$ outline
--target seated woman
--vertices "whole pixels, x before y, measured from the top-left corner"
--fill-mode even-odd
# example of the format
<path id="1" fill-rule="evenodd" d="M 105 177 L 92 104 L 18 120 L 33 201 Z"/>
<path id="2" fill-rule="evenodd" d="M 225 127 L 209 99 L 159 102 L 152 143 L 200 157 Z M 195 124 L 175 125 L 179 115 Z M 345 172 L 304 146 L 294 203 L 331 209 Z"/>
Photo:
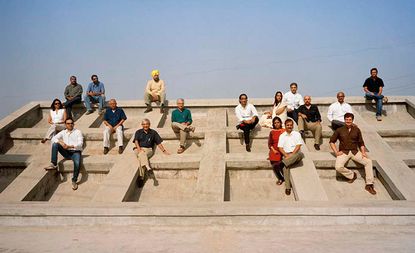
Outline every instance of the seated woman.
<path id="1" fill-rule="evenodd" d="M 46 141 L 51 139 L 56 133 L 66 128 L 64 123 L 67 118 L 66 110 L 63 107 L 62 102 L 58 99 L 56 97 L 51 105 L 51 109 L 48 118 L 48 122 L 50 126 L 45 136 L 41 141 L 41 143 L 45 143 Z"/>
<path id="2" fill-rule="evenodd" d="M 286 108 L 287 106 L 285 102 L 283 102 L 283 96 L 282 92 L 278 91 L 277 91 L 274 98 L 274 102 L 272 112 L 266 112 L 262 115 L 260 120 L 260 124 L 262 127 L 273 128 L 273 126 L 272 122 L 275 117 L 279 117 L 282 122 L 284 122 L 287 118 L 287 110 Z M 283 123 L 281 127 L 284 127 Z"/>
<path id="3" fill-rule="evenodd" d="M 282 157 L 280 152 L 278 148 L 278 143 L 280 135 L 286 130 L 282 128 L 282 122 L 280 118 L 275 116 L 272 120 L 273 129 L 270 132 L 268 140 L 269 154 L 269 159 L 274 172 L 276 175 L 278 179 L 276 183 L 278 185 L 280 185 L 285 181 L 282 173 L 282 169 L 283 167 L 281 163 Z"/>

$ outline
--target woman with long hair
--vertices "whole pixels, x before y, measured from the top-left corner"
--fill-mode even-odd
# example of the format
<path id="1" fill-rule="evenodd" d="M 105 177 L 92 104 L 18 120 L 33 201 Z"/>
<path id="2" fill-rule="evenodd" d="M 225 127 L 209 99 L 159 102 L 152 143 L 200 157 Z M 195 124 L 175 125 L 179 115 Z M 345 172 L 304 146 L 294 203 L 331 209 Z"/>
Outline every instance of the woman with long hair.
<path id="1" fill-rule="evenodd" d="M 282 156 L 278 148 L 278 143 L 280 135 L 286 130 L 282 128 L 282 120 L 278 117 L 274 117 L 272 120 L 273 129 L 270 132 L 268 140 L 269 154 L 269 159 L 274 172 L 276 174 L 278 181 L 277 179 L 276 185 L 280 185 L 285 181 L 282 172 L 282 168 L 281 164 Z"/>
<path id="2" fill-rule="evenodd" d="M 273 107 L 272 111 L 265 112 L 263 116 L 262 114 L 260 121 L 260 124 L 262 127 L 273 128 L 272 120 L 276 117 L 279 117 L 283 123 L 287 118 L 287 108 L 286 110 L 287 105 L 283 101 L 283 95 L 281 91 L 278 91 L 275 93 Z M 284 127 L 284 125 L 281 126 Z"/>
<path id="3" fill-rule="evenodd" d="M 45 143 L 46 141 L 51 139 L 56 133 L 66 128 L 64 123 L 67 118 L 67 114 L 65 108 L 64 110 L 62 102 L 59 99 L 55 98 L 52 103 L 50 107 L 51 108 L 48 117 L 48 122 L 50 126 L 45 136 L 41 141 L 41 143 Z"/>

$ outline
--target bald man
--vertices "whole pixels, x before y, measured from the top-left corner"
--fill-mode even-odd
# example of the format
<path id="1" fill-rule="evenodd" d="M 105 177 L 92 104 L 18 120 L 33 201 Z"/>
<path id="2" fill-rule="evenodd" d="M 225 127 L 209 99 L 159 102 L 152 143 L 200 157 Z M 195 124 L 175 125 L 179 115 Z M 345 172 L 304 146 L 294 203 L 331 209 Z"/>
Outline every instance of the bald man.
<path id="1" fill-rule="evenodd" d="M 328 111 L 327 116 L 330 122 L 331 122 L 331 126 L 334 132 L 337 128 L 344 126 L 345 125 L 344 116 L 347 113 L 353 113 L 352 108 L 349 104 L 344 101 L 345 97 L 345 96 L 344 92 L 338 92 L 337 95 L 337 99 L 338 101 L 330 105 Z"/>
<path id="2" fill-rule="evenodd" d="M 304 139 L 304 130 L 310 130 L 314 136 L 314 147 L 316 150 L 320 150 L 320 146 L 322 143 L 322 133 L 321 116 L 319 110 L 317 106 L 311 104 L 311 96 L 304 96 L 304 104 L 298 108 L 298 117 L 299 115 L 298 124 L 298 128 Z"/>
<path id="3" fill-rule="evenodd" d="M 144 94 L 144 100 L 147 107 L 145 111 L 145 113 L 152 111 L 152 108 L 151 103 L 154 102 L 159 102 L 161 103 L 160 108 L 160 113 L 164 113 L 165 96 L 165 86 L 164 81 L 159 78 L 159 71 L 157 70 L 153 70 L 151 74 L 152 76 L 152 80 L 148 80 L 146 88 Z"/>
<path id="4" fill-rule="evenodd" d="M 134 150 L 138 159 L 138 163 L 139 175 L 137 181 L 137 183 L 140 188 L 144 186 L 144 178 L 146 170 L 150 178 L 155 179 L 153 171 L 149 163 L 149 158 L 154 154 L 153 148 L 157 145 L 162 152 L 166 155 L 171 155 L 165 148 L 162 144 L 163 140 L 158 133 L 154 130 L 150 128 L 150 119 L 143 119 L 141 123 L 142 128 L 136 131 L 133 142 L 135 145 Z"/>
<path id="5" fill-rule="evenodd" d="M 117 137 L 118 152 L 120 155 L 123 151 L 123 124 L 127 118 L 122 108 L 117 107 L 117 103 L 115 99 L 111 99 L 109 102 L 109 108 L 107 108 L 104 117 L 104 122 L 105 128 L 103 134 L 103 141 L 104 149 L 103 153 L 106 154 L 109 152 L 110 142 L 110 138 L 111 134 L 116 133 Z"/>
<path id="6" fill-rule="evenodd" d="M 192 116 L 190 110 L 184 107 L 184 98 L 180 98 L 176 101 L 177 105 L 177 109 L 176 109 L 172 112 L 172 116 L 171 119 L 172 123 L 171 126 L 174 132 L 179 134 L 180 138 L 180 144 L 178 149 L 177 152 L 179 154 L 183 153 L 186 147 L 186 140 L 190 131 L 194 132 L 195 131 L 195 127 L 191 126 L 192 122 Z"/>

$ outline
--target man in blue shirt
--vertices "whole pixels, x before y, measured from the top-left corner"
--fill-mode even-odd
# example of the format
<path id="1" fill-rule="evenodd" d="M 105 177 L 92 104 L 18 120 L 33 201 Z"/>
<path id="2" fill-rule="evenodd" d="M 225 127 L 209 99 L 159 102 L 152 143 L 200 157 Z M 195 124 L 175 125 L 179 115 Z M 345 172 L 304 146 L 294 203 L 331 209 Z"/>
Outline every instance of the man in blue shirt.
<path id="1" fill-rule="evenodd" d="M 122 108 L 117 107 L 117 103 L 115 99 L 111 99 L 109 102 L 109 107 L 106 111 L 104 117 L 104 121 L 105 129 L 103 133 L 104 137 L 103 136 L 104 154 L 106 154 L 109 152 L 110 142 L 109 144 L 111 134 L 116 132 L 117 136 L 117 144 L 119 148 L 118 153 L 121 154 L 123 150 L 123 124 L 127 118 Z"/>
<path id="2" fill-rule="evenodd" d="M 89 84 L 84 98 L 85 104 L 87 110 L 86 115 L 91 114 L 93 111 L 91 107 L 92 102 L 93 103 L 99 103 L 99 114 L 101 114 L 105 111 L 103 109 L 105 101 L 105 91 L 104 84 L 98 80 L 98 76 L 94 74 L 91 77 L 92 82 L 90 83 Z"/>
<path id="3" fill-rule="evenodd" d="M 180 144 L 179 148 L 177 152 L 179 154 L 183 153 L 185 149 L 185 145 L 189 130 L 190 131 L 194 132 L 196 127 L 191 126 L 192 122 L 192 118 L 190 110 L 184 108 L 184 99 L 180 98 L 178 99 L 177 100 L 177 109 L 175 109 L 172 113 L 172 119 L 171 117 L 172 124 L 172 128 L 174 132 L 179 134 L 180 136 Z"/>

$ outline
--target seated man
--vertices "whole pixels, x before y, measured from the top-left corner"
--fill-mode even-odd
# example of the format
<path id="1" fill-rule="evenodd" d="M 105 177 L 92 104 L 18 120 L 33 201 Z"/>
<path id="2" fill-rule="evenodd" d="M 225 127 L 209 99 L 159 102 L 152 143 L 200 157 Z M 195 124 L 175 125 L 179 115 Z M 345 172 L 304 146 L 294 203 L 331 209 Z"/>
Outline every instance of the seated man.
<path id="1" fill-rule="evenodd" d="M 285 181 L 286 190 L 285 191 L 286 195 L 290 195 L 291 193 L 290 170 L 293 166 L 301 161 L 305 157 L 301 151 L 301 146 L 303 145 L 303 141 L 299 132 L 293 130 L 294 123 L 292 119 L 287 119 L 285 122 L 285 132 L 280 135 L 278 145 L 279 150 L 283 157 L 282 161 L 280 164 L 283 169 L 283 173 Z"/>
<path id="2" fill-rule="evenodd" d="M 283 99 L 287 106 L 287 116 L 291 118 L 298 124 L 298 108 L 303 104 L 304 104 L 302 95 L 297 92 L 297 87 L 298 89 L 297 83 L 291 83 L 290 86 L 290 91 L 284 94 Z"/>
<path id="3" fill-rule="evenodd" d="M 239 97 L 239 102 L 240 104 L 236 107 L 235 108 L 235 113 L 237 118 L 239 122 L 235 129 L 239 130 L 239 129 L 243 130 L 245 143 L 247 152 L 251 152 L 250 143 L 250 131 L 255 128 L 259 120 L 257 111 L 255 107 L 251 104 L 248 104 L 248 98 L 246 94 L 241 94 Z"/>
<path id="4" fill-rule="evenodd" d="M 90 83 L 89 83 L 84 100 L 87 111 L 86 114 L 87 115 L 91 114 L 93 111 L 91 105 L 93 103 L 99 103 L 99 108 L 98 106 L 99 114 L 101 114 L 104 112 L 103 107 L 104 109 L 105 97 L 105 91 L 104 84 L 98 80 L 98 76 L 94 74 L 91 77 L 92 82 Z"/>
<path id="5" fill-rule="evenodd" d="M 184 99 L 180 98 L 178 99 L 177 100 L 177 109 L 175 109 L 172 113 L 171 122 L 172 120 L 172 128 L 175 133 L 179 133 L 180 137 L 180 144 L 179 148 L 177 152 L 178 153 L 180 154 L 184 152 L 185 148 L 186 141 L 188 134 L 189 131 L 195 132 L 195 127 L 191 126 L 192 122 L 192 118 L 190 110 L 186 108 L 184 108 Z"/>
<path id="6" fill-rule="evenodd" d="M 147 107 L 145 111 L 145 113 L 152 111 L 152 107 L 150 103 L 159 101 L 161 103 L 160 108 L 160 113 L 164 113 L 165 96 L 165 85 L 163 80 L 159 79 L 159 71 L 157 70 L 153 70 L 151 74 L 152 76 L 152 80 L 148 80 L 146 88 L 144 94 L 144 100 Z"/>
<path id="7" fill-rule="evenodd" d="M 366 180 L 366 184 L 365 189 L 374 196 L 376 192 L 373 185 L 374 180 L 372 160 L 368 158 L 365 149 L 364 143 L 360 129 L 354 124 L 353 125 L 354 115 L 351 113 L 346 113 L 344 116 L 345 122 L 345 126 L 338 128 L 330 139 L 330 145 L 332 149 L 336 156 L 335 169 L 345 177 L 349 179 L 348 183 L 353 183 L 357 177 L 356 173 L 345 167 L 345 164 L 351 159 L 356 162 L 362 164 L 365 168 Z M 338 151 L 335 144 L 338 139 L 340 142 Z"/>
<path id="8" fill-rule="evenodd" d="M 103 153 L 106 154 L 109 152 L 110 142 L 110 137 L 112 133 L 117 133 L 117 144 L 119 148 L 117 153 L 121 154 L 123 150 L 123 124 L 127 118 L 122 108 L 117 107 L 117 103 L 115 99 L 111 99 L 109 102 L 109 107 L 106 111 L 104 117 L 104 121 L 105 129 L 103 133 L 103 141 L 104 149 Z"/>
<path id="9" fill-rule="evenodd" d="M 363 85 L 364 90 L 366 99 L 372 100 L 373 98 L 376 102 L 376 119 L 379 121 L 383 120 L 382 119 L 382 112 L 383 102 L 384 96 L 382 95 L 384 84 L 382 79 L 377 76 L 378 72 L 377 68 L 372 68 L 370 71 L 371 75 L 370 77 L 366 79 Z"/>
<path id="10" fill-rule="evenodd" d="M 83 91 L 83 89 L 81 85 L 77 83 L 77 80 L 75 76 L 71 76 L 70 79 L 70 84 L 66 86 L 64 93 L 66 100 L 63 105 L 66 109 L 67 115 L 68 118 L 72 118 L 72 105 L 77 104 L 81 103 L 82 98 L 81 98 Z"/>
<path id="11" fill-rule="evenodd" d="M 74 170 L 72 180 L 72 189 L 75 190 L 78 188 L 77 181 L 79 173 L 82 153 L 83 143 L 83 138 L 82 134 L 80 130 L 74 128 L 74 121 L 70 118 L 65 120 L 66 129 L 60 132 L 52 138 L 51 143 L 52 141 L 51 162 L 48 167 L 45 167 L 45 170 L 57 170 L 57 163 L 58 151 L 65 159 L 69 159 L 73 160 Z"/>
<path id="12" fill-rule="evenodd" d="M 344 115 L 347 113 L 352 113 L 352 108 L 349 103 L 344 102 L 345 94 L 342 92 L 338 92 L 337 95 L 337 99 L 338 101 L 330 105 L 328 109 L 327 117 L 330 122 L 331 122 L 331 126 L 334 132 L 337 128 L 344 126 L 345 125 L 344 120 Z"/>
<path id="13" fill-rule="evenodd" d="M 300 132 L 302 137 L 304 138 L 304 130 L 311 130 L 314 136 L 315 141 L 314 143 L 314 147 L 316 150 L 320 150 L 320 146 L 322 143 L 322 133 L 321 116 L 319 110 L 317 106 L 311 104 L 311 96 L 304 96 L 304 105 L 301 105 L 298 110 L 299 119 L 298 124 L 298 128 Z"/>
<path id="14" fill-rule="evenodd" d="M 166 150 L 162 144 L 162 139 L 156 131 L 150 128 L 150 123 L 149 119 L 143 119 L 141 123 L 142 129 L 137 130 L 134 137 L 133 141 L 135 145 L 134 149 L 137 156 L 139 162 L 138 165 L 139 172 L 139 176 L 137 181 L 140 188 L 144 186 L 144 178 L 146 170 L 147 170 L 149 177 L 154 178 L 154 174 L 149 164 L 149 159 L 153 154 L 153 149 L 156 144 L 162 152 L 167 155 L 171 154 Z"/>

